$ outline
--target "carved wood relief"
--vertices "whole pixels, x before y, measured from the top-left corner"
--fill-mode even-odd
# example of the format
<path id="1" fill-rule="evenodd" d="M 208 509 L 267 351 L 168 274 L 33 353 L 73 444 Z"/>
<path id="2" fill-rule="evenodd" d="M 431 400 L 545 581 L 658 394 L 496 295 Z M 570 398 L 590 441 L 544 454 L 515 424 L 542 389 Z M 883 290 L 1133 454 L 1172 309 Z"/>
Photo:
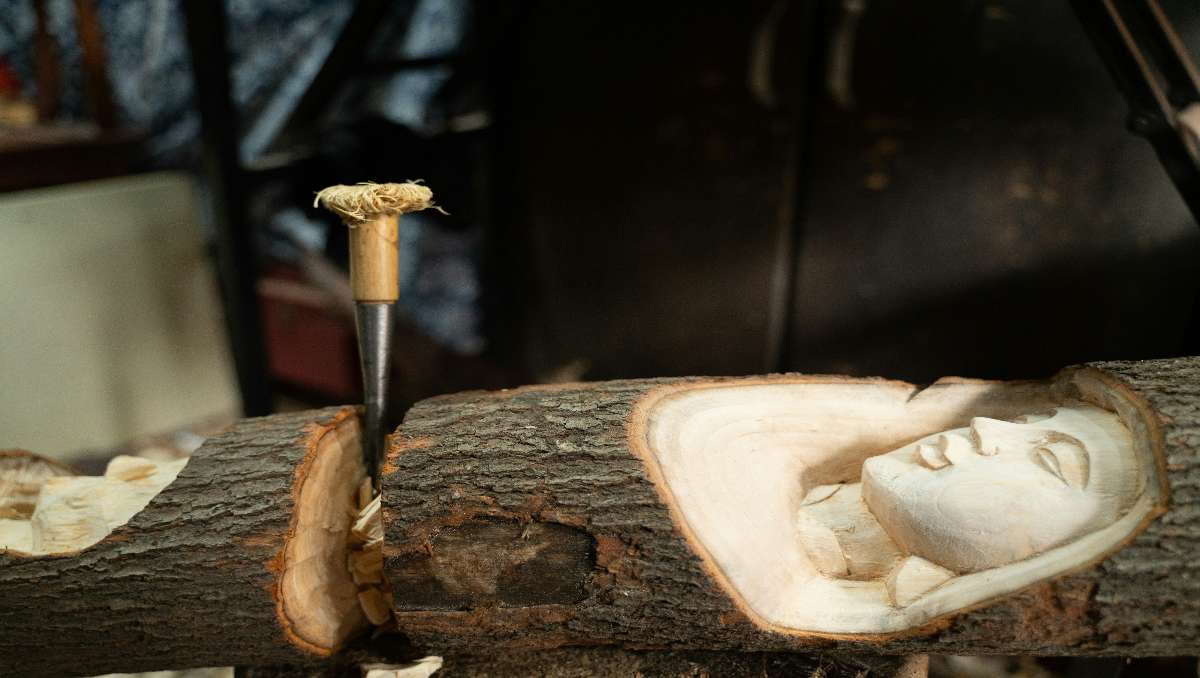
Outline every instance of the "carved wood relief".
<path id="1" fill-rule="evenodd" d="M 646 409 L 644 455 L 679 523 L 714 575 L 756 624 L 782 631 L 837 635 L 899 633 L 1094 562 L 1131 538 L 1161 503 L 1156 461 L 1149 441 L 1139 441 L 1119 413 L 1087 400 L 1086 388 L 945 379 L 925 389 L 883 380 L 738 383 L 685 389 L 665 395 Z"/>

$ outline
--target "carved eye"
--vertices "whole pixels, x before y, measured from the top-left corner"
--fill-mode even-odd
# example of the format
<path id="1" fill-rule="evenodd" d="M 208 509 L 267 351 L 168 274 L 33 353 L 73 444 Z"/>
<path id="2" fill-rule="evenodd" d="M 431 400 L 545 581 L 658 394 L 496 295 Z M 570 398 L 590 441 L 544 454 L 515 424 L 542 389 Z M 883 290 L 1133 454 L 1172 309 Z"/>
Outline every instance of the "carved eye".
<path id="1" fill-rule="evenodd" d="M 1070 441 L 1059 440 L 1049 442 L 1035 449 L 1034 456 L 1037 463 L 1068 486 L 1077 489 L 1085 489 L 1088 483 L 1090 464 L 1086 451 L 1079 444 Z"/>

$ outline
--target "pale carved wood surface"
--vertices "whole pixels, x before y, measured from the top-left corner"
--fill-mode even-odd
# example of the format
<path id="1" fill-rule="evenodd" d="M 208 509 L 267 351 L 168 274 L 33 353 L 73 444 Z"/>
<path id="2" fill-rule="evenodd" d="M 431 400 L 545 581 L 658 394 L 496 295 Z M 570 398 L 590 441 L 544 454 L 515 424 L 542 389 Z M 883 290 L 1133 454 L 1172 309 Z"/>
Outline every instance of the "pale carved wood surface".
<path id="1" fill-rule="evenodd" d="M 1132 534 L 1157 504 L 1154 461 L 1149 443 L 1138 446 L 1118 416 L 1046 385 L 947 379 L 922 389 L 898 382 L 776 378 L 736 380 L 714 385 L 652 392 L 639 404 L 630 441 L 692 545 L 743 610 L 759 625 L 793 633 L 879 636 L 910 631 L 952 613 L 1094 561 Z M 1048 460 L 1057 448 L 1064 459 L 1093 455 L 1094 476 L 1089 486 L 1072 487 L 1050 469 Z M 923 457 L 944 454 L 934 469 Z"/>

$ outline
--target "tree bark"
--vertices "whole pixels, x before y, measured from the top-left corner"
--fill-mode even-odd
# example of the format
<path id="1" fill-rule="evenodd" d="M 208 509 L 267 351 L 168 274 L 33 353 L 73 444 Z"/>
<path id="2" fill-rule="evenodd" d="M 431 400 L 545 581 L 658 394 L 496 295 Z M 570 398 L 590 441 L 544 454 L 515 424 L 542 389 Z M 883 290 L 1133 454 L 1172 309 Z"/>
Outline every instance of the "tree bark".
<path id="1" fill-rule="evenodd" d="M 204 443 L 176 479 L 133 519 L 100 542 L 77 553 L 31 557 L 0 551 L 0 676 L 63 676 L 243 664 L 276 664 L 312 661 L 335 651 L 298 635 L 280 596 L 285 547 L 295 528 L 294 515 L 303 485 L 324 435 L 357 416 L 351 407 L 245 420 Z"/>
<path id="2" fill-rule="evenodd" d="M 833 638 L 762 627 L 754 622 L 713 576 L 631 446 L 639 405 L 656 393 L 736 380 L 690 379 L 633 380 L 458 394 L 423 401 L 410 410 L 392 442 L 382 475 L 386 574 L 393 588 L 398 627 L 418 645 L 438 654 L 550 648 L 573 645 L 618 645 L 626 648 L 844 652 L 1084 655 L 1182 655 L 1200 653 L 1200 465 L 1200 358 L 1111 363 L 1066 370 L 1047 384 L 1020 386 L 1060 392 L 1116 408 L 1157 447 L 1171 503 L 1128 544 L 1103 560 L 1072 574 L 1052 577 L 999 599 L 902 634 Z M 787 375 L 772 379 L 801 381 L 815 378 Z"/>
<path id="3" fill-rule="evenodd" d="M 903 657 L 863 657 L 784 653 L 719 652 L 703 651 L 632 651 L 615 648 L 562 648 L 553 650 L 500 653 L 482 657 L 449 657 L 435 678 L 524 678 L 531 675 L 546 678 L 626 678 L 633 676 L 648 678 L 691 678 L 697 676 L 719 676 L 723 678 L 833 678 L 842 676 L 860 678 L 926 678 L 928 660 L 926 656 Z"/>
<path id="4" fill-rule="evenodd" d="M 923 655 L 905 657 L 819 654 L 691 651 L 634 651 L 611 647 L 573 648 L 531 651 L 496 651 L 481 655 L 462 655 L 445 657 L 441 668 L 433 674 L 433 678 L 628 678 L 691 678 L 707 676 L 732 678 L 926 678 L 929 658 Z M 364 656 L 353 661 L 336 660 L 323 667 L 272 667 L 247 669 L 243 678 L 362 678 L 365 667 L 409 667 L 419 654 L 408 660 L 379 661 Z"/>

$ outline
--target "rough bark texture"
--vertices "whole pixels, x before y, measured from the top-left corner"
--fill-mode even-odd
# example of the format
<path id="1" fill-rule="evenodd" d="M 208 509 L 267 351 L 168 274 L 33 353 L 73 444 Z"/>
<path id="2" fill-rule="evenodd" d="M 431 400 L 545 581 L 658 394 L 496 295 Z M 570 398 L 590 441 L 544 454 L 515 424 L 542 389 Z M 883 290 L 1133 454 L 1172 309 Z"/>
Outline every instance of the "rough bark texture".
<path id="1" fill-rule="evenodd" d="M 711 676 L 726 678 L 875 678 L 889 676 L 897 678 L 926 678 L 928 661 L 926 657 L 839 657 L 786 653 L 755 653 L 692 651 L 630 651 L 617 648 L 565 648 L 538 652 L 500 653 L 483 657 L 449 657 L 435 678 L 524 678 L 530 676 L 545 678 L 695 678 Z"/>
<path id="2" fill-rule="evenodd" d="M 434 674 L 434 678 L 629 678 L 702 678 L 710 676 L 728 678 L 926 678 L 928 658 L 922 655 L 907 657 L 815 655 L 810 654 L 694 651 L 633 651 L 612 647 L 594 648 L 564 648 L 536 651 L 494 652 L 482 655 L 463 655 L 444 658 L 443 667 Z M 403 666 L 421 656 L 416 653 L 406 660 L 397 659 L 389 662 L 363 656 L 351 662 L 339 657 L 320 667 L 272 667 L 248 669 L 243 672 L 244 678 L 361 678 L 364 667 L 386 664 Z"/>
<path id="3" fill-rule="evenodd" d="M 637 380 L 458 394 L 424 401 L 411 409 L 390 448 L 383 474 L 386 574 L 395 577 L 395 610 L 400 629 L 420 646 L 439 654 L 606 644 L 632 648 L 780 651 L 817 650 L 890 653 L 1173 655 L 1200 653 L 1200 402 L 1200 358 L 1095 364 L 1113 386 L 1145 405 L 1163 434 L 1171 507 L 1122 551 L 1083 572 L 1045 581 L 1003 599 L 898 637 L 836 640 L 757 628 L 713 580 L 684 538 L 629 445 L 628 428 L 635 404 L 653 388 L 701 380 Z M 529 587 L 522 582 L 530 571 L 542 573 L 543 587 Z"/>
<path id="4" fill-rule="evenodd" d="M 1103 647 L 1108 655 L 1194 655 L 1200 653 L 1200 357 L 1134 362 L 1106 362 L 1093 365 L 1124 382 L 1147 402 L 1158 417 L 1164 438 L 1164 458 L 1170 501 L 1169 511 L 1152 523 L 1129 545 L 1080 578 L 1077 590 L 1089 590 L 1087 635 L 1080 641 Z"/>
<path id="5" fill-rule="evenodd" d="M 289 632 L 276 609 L 280 555 L 292 521 L 295 495 L 307 459 L 321 434 L 355 410 L 343 408 L 246 420 L 207 441 L 173 482 L 128 523 L 97 544 L 78 553 L 27 558 L 0 551 L 0 676 L 64 676 L 209 666 L 301 662 L 317 657 Z"/>

